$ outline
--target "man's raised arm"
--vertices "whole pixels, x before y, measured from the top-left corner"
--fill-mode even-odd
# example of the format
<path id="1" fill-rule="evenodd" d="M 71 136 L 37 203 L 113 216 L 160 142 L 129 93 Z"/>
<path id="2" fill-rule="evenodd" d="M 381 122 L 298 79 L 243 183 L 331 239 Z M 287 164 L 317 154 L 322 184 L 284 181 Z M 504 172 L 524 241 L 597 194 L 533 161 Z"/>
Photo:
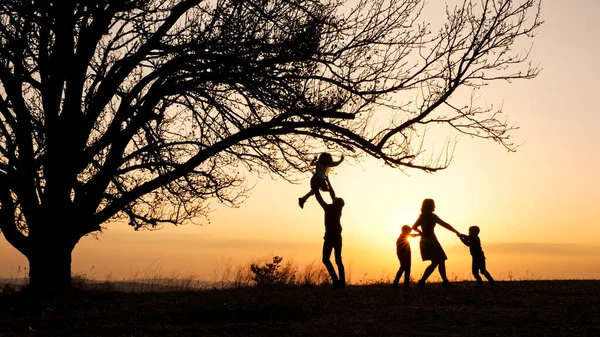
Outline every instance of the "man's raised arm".
<path id="1" fill-rule="evenodd" d="M 326 181 L 329 188 L 329 192 L 332 200 L 336 198 L 335 192 L 330 182 L 328 177 L 326 177 Z"/>
<path id="2" fill-rule="evenodd" d="M 323 198 L 318 187 L 315 190 L 315 196 L 317 200 L 323 209 L 325 209 L 329 204 L 326 203 Z"/>

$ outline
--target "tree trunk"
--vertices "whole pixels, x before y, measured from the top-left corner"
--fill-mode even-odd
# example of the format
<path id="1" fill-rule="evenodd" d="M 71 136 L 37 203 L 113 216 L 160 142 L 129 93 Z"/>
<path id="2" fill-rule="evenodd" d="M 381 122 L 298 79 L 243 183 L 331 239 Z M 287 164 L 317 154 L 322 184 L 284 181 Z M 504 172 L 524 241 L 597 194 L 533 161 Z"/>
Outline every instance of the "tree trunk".
<path id="1" fill-rule="evenodd" d="M 71 280 L 71 264 L 72 260 L 71 256 L 74 245 L 58 241 L 60 242 L 54 242 L 50 245 L 32 245 L 32 250 L 27 257 L 29 261 L 29 276 L 30 280 L 29 289 L 36 291 L 61 291 L 70 289 L 72 285 Z"/>

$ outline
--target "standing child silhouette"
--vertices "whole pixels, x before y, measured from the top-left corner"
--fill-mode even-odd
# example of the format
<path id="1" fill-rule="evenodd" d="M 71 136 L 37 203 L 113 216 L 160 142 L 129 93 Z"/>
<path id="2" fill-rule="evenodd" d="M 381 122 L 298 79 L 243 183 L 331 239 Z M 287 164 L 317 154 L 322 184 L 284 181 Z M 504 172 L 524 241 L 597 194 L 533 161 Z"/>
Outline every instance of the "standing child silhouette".
<path id="1" fill-rule="evenodd" d="M 459 238 L 464 244 L 469 247 L 472 258 L 472 272 L 478 284 L 477 286 L 480 287 L 483 285 L 483 281 L 479 274 L 480 271 L 486 277 L 490 284 L 490 285 L 494 285 L 494 280 L 487 270 L 486 267 L 485 256 L 481 246 L 481 242 L 479 237 L 480 229 L 478 226 L 471 226 L 469 229 L 469 235 L 460 234 Z"/>
<path id="2" fill-rule="evenodd" d="M 329 191 L 330 187 L 327 178 L 329 172 L 331 168 L 339 165 L 343 161 L 344 157 L 342 154 L 341 158 L 337 161 L 333 161 L 332 155 L 326 152 L 322 152 L 319 157 L 314 159 L 311 164 L 316 166 L 315 171 L 312 177 L 310 182 L 311 188 L 309 192 L 298 200 L 300 208 L 302 208 L 309 197 L 315 194 L 315 192 L 319 189 L 323 191 Z"/>
<path id="3" fill-rule="evenodd" d="M 412 228 L 407 225 L 402 225 L 401 233 L 396 242 L 396 250 L 397 256 L 400 262 L 400 267 L 397 273 L 392 285 L 394 288 L 398 287 L 398 283 L 403 273 L 404 275 L 404 287 L 406 288 L 410 287 L 411 257 L 411 253 L 410 242 L 408 241 L 409 237 L 415 237 L 420 234 L 411 234 Z"/>

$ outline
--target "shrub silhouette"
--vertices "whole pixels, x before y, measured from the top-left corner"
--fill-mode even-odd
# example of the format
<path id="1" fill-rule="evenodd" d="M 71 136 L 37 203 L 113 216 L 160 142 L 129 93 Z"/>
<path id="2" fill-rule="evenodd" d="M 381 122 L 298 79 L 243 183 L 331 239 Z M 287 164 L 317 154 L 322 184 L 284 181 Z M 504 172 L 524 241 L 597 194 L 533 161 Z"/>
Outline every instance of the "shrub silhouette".
<path id="1" fill-rule="evenodd" d="M 295 284 L 295 272 L 291 275 L 285 273 L 280 270 L 281 264 L 283 257 L 278 256 L 274 256 L 271 263 L 265 263 L 264 266 L 260 266 L 257 264 L 251 264 L 250 269 L 253 274 L 252 279 L 255 283 L 256 286 L 268 286 L 290 284 Z"/>

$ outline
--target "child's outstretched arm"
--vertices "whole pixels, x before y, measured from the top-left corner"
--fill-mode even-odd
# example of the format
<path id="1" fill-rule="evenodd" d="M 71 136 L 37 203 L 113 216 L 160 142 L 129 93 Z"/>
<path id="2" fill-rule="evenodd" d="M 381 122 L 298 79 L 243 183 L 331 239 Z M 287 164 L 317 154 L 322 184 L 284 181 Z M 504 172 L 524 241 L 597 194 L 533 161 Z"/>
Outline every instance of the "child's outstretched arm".
<path id="1" fill-rule="evenodd" d="M 344 156 L 343 153 L 338 161 L 334 161 L 331 163 L 331 167 L 337 166 L 344 160 Z"/>
<path id="2" fill-rule="evenodd" d="M 469 246 L 471 245 L 471 243 L 468 236 L 463 234 L 459 234 L 458 236 L 461 241 L 464 245 Z"/>

